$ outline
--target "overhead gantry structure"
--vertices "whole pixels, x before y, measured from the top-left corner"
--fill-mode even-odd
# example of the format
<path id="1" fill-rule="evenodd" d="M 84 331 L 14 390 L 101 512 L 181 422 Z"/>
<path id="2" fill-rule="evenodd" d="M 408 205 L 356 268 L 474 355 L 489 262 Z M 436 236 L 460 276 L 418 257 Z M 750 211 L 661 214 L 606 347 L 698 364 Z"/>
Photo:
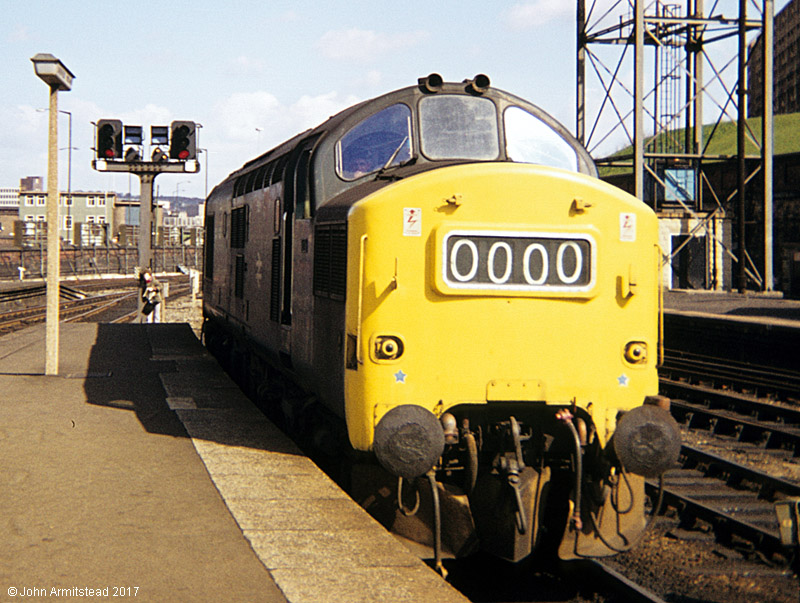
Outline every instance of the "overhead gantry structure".
<path id="1" fill-rule="evenodd" d="M 670 272 L 677 257 L 701 232 L 706 239 L 706 255 L 712 265 L 725 254 L 736 264 L 736 286 L 743 291 L 749 282 L 766 291 L 773 289 L 772 189 L 773 119 L 773 0 L 715 0 L 708 9 L 702 0 L 577 0 L 577 81 L 576 134 L 602 167 L 632 172 L 633 186 L 631 192 L 654 207 L 660 217 L 685 220 L 679 230 L 684 234 L 677 245 L 666 246 L 664 262 Z M 729 154 L 714 153 L 714 142 L 723 121 L 737 122 L 737 185 L 724 193 L 707 178 L 706 169 L 712 163 L 733 159 Z M 763 112 L 760 131 L 753 131 L 746 122 L 748 99 L 747 79 L 748 57 L 759 55 Z M 763 209 L 763 233 L 747 232 L 747 202 Z M 762 261 L 758 267 L 749 255 L 747 241 L 763 243 Z M 721 273 L 705 269 L 705 288 L 722 288 Z M 732 213 L 737 225 L 735 236 L 723 235 L 719 226 L 730 217 Z M 749 52 L 748 36 L 752 47 L 758 37 L 760 53 Z M 587 107 L 587 87 L 598 101 Z M 762 197 L 759 204 L 752 191 Z"/>

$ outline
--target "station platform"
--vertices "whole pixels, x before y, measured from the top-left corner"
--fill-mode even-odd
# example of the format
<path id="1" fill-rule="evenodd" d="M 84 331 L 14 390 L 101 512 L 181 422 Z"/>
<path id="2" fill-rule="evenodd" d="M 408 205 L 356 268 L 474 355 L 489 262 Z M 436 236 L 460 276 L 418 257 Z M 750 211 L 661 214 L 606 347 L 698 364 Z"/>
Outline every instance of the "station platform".
<path id="1" fill-rule="evenodd" d="M 60 330 L 60 363 L 58 376 L 45 376 L 45 325 L 0 337 L 0 601 L 51 599 L 56 596 L 117 601 L 119 596 L 148 601 L 246 601 L 287 602 L 467 601 L 380 526 L 325 475 L 238 390 L 185 324 L 128 324 L 62 323 Z"/>
<path id="2" fill-rule="evenodd" d="M 679 312 L 691 312 L 721 316 L 745 321 L 778 324 L 786 324 L 786 326 L 800 326 L 800 300 L 785 299 L 779 294 L 768 294 L 756 292 L 721 292 L 702 290 L 669 290 L 664 292 L 664 306 L 666 311 Z"/>

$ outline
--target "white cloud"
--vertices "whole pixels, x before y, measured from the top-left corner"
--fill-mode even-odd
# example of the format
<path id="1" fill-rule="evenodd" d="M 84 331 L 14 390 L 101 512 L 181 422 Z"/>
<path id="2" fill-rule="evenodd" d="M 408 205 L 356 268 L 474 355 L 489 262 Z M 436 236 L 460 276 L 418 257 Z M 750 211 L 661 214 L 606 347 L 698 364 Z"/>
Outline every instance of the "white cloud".
<path id="1" fill-rule="evenodd" d="M 301 132 L 318 124 L 359 100 L 352 96 L 342 97 L 336 91 L 314 96 L 304 95 L 290 104 L 285 104 L 272 94 L 265 91 L 232 94 L 216 105 L 203 130 L 204 146 L 212 149 L 209 182 L 218 182 L 249 160 Z"/>
<path id="2" fill-rule="evenodd" d="M 27 27 L 17 24 L 13 29 L 8 36 L 8 42 L 22 42 L 27 41 L 31 39 L 30 31 Z"/>
<path id="3" fill-rule="evenodd" d="M 252 77 L 255 75 L 263 74 L 266 70 L 266 62 L 262 59 L 244 55 L 240 55 L 230 62 L 232 71 L 238 75 L 243 76 Z"/>
<path id="4" fill-rule="evenodd" d="M 316 95 L 305 95 L 284 103 L 269 91 L 231 93 L 200 118 L 204 126 L 199 133 L 199 146 L 210 149 L 208 182 L 211 187 L 251 159 L 302 131 L 315 126 L 362 99 L 333 92 Z M 73 147 L 71 171 L 67 161 L 68 117 L 61 113 L 59 120 L 59 159 L 60 183 L 65 189 L 69 170 L 73 189 L 93 190 L 110 186 L 125 191 L 131 182 L 135 193 L 138 188 L 138 179 L 119 176 L 115 179 L 92 169 L 94 128 L 90 123 L 105 118 L 116 118 L 128 125 L 142 125 L 145 129 L 145 137 L 149 140 L 149 127 L 153 125 L 167 125 L 175 119 L 194 119 L 194 115 L 177 114 L 167 107 L 153 103 L 124 112 L 110 110 L 76 96 L 68 96 L 61 105 L 72 114 Z M 2 186 L 16 186 L 20 176 L 36 175 L 47 176 L 47 112 L 28 105 L 0 106 L 0 161 Z M 193 178 L 194 185 L 185 189 L 201 196 L 205 173 Z M 157 183 L 163 187 L 174 187 L 174 182 L 167 176 Z M 206 169 L 206 157 L 201 154 L 200 159 L 202 170 Z"/>
<path id="5" fill-rule="evenodd" d="M 382 73 L 378 70 L 369 70 L 363 79 L 363 83 L 371 87 L 377 87 L 381 84 L 382 80 Z"/>
<path id="6" fill-rule="evenodd" d="M 173 119 L 177 119 L 168 108 L 152 104 L 148 104 L 143 108 L 137 109 L 120 115 L 119 117 L 124 124 L 131 125 L 141 125 L 146 129 L 153 125 L 168 125 Z M 145 135 L 149 138 L 149 130 Z"/>
<path id="7" fill-rule="evenodd" d="M 304 95 L 289 108 L 289 114 L 298 127 L 297 132 L 317 125 L 347 107 L 357 102 L 357 98 L 352 95 L 341 99 L 336 91 L 316 96 Z"/>
<path id="8" fill-rule="evenodd" d="M 230 142 L 243 142 L 252 141 L 258 128 L 262 130 L 261 140 L 268 147 L 277 144 L 299 132 L 319 124 L 330 116 L 355 103 L 357 99 L 353 96 L 341 97 L 335 92 L 314 96 L 304 95 L 289 105 L 282 103 L 271 93 L 263 91 L 248 93 L 236 93 L 229 96 L 217 105 L 214 114 L 217 130 Z"/>
<path id="9" fill-rule="evenodd" d="M 0 186 L 17 186 L 19 177 L 30 175 L 45 175 L 40 172 L 47 167 L 46 155 L 47 149 L 47 113 L 37 112 L 34 107 L 20 105 L 13 107 L 0 107 L 0 161 L 3 169 L 4 179 Z"/>
<path id="10" fill-rule="evenodd" d="M 428 33 L 424 31 L 418 31 L 400 34 L 387 34 L 355 28 L 327 31 L 318 41 L 316 46 L 326 58 L 337 60 L 354 60 L 364 62 L 371 62 L 390 52 L 396 51 L 415 46 L 429 37 Z"/>
<path id="11" fill-rule="evenodd" d="M 0 107 L 0 163 L 3 175 L 2 186 L 15 186 L 21 176 L 47 176 L 48 112 L 33 106 L 19 105 L 14 107 Z M 78 96 L 69 96 L 59 103 L 62 111 L 70 111 L 72 125 L 72 143 L 71 166 L 68 160 L 71 155 L 67 152 L 70 136 L 70 118 L 61 112 L 58 117 L 59 157 L 59 183 L 66 190 L 69 174 L 74 190 L 98 187 L 99 175 L 91 168 L 92 150 L 94 143 L 94 129 L 89 122 L 105 117 L 114 117 L 113 113 L 103 112 L 93 103 L 84 101 Z"/>
<path id="12" fill-rule="evenodd" d="M 250 93 L 235 93 L 229 96 L 219 103 L 215 109 L 216 130 L 225 138 L 234 141 L 252 140 L 256 128 L 263 128 L 274 121 L 280 107 L 278 99 L 273 95 L 267 92 L 254 92 Z"/>
<path id="13" fill-rule="evenodd" d="M 48 116 L 47 112 L 29 106 L 19 105 L 12 110 L 4 114 L 3 124 L 5 128 L 15 130 L 18 134 L 31 135 L 41 128 L 47 128 Z"/>
<path id="14" fill-rule="evenodd" d="M 505 22 L 511 30 L 523 30 L 538 27 L 563 18 L 574 18 L 575 10 L 575 4 L 564 0 L 534 0 L 526 2 L 517 3 L 504 13 Z"/>

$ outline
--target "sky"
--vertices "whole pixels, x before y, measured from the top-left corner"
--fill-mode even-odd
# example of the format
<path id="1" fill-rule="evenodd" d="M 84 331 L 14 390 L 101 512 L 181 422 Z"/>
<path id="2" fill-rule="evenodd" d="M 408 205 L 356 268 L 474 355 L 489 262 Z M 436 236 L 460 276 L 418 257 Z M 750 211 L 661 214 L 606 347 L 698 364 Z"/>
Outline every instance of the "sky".
<path id="1" fill-rule="evenodd" d="M 485 72 L 494 86 L 535 102 L 575 132 L 575 2 L 568 0 L 406 0 L 402 2 L 309 0 L 225 0 L 102 2 L 91 0 L 0 0 L 0 187 L 17 187 L 22 176 L 47 176 L 48 87 L 35 76 L 30 58 L 39 53 L 53 53 L 76 76 L 71 91 L 58 93 L 59 110 L 71 113 L 72 131 L 71 170 L 68 158 L 69 115 L 59 116 L 59 187 L 66 191 L 68 176 L 73 190 L 107 190 L 138 194 L 138 178 L 93 171 L 94 125 L 98 119 L 120 119 L 127 125 L 167 125 L 175 119 L 198 122 L 201 171 L 197 174 L 161 174 L 156 180 L 157 195 L 202 196 L 246 161 L 354 103 L 415 83 L 418 78 L 437 71 L 448 81 L 459 81 Z M 598 83 L 588 85 L 589 103 L 603 96 Z M 619 0 L 599 0 L 598 5 L 614 6 Z M 775 2 L 776 14 L 788 0 Z"/>

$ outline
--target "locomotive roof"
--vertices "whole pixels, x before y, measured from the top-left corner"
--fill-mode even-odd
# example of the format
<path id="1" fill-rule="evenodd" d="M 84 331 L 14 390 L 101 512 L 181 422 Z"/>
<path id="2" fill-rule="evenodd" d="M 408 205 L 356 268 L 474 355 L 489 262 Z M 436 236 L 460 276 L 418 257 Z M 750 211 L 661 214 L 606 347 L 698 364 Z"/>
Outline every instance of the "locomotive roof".
<path id="1" fill-rule="evenodd" d="M 596 166 L 587 151 L 577 142 L 569 131 L 549 114 L 534 104 L 497 88 L 490 87 L 486 76 L 478 76 L 474 79 L 461 82 L 443 82 L 436 73 L 420 79 L 418 85 L 405 87 L 356 104 L 332 116 L 317 126 L 300 133 L 251 160 L 230 174 L 219 186 L 219 192 L 226 190 L 241 177 L 277 159 L 288 155 L 306 140 L 315 139 L 322 146 L 330 148 L 347 130 L 367 117 L 398 103 L 404 103 L 412 107 L 420 98 L 442 94 L 454 94 L 489 98 L 501 106 L 519 106 L 543 121 L 574 148 L 578 157 L 578 171 L 596 176 Z M 329 182 L 331 190 L 326 190 L 319 202 L 323 203 L 357 184 L 352 182 Z"/>

